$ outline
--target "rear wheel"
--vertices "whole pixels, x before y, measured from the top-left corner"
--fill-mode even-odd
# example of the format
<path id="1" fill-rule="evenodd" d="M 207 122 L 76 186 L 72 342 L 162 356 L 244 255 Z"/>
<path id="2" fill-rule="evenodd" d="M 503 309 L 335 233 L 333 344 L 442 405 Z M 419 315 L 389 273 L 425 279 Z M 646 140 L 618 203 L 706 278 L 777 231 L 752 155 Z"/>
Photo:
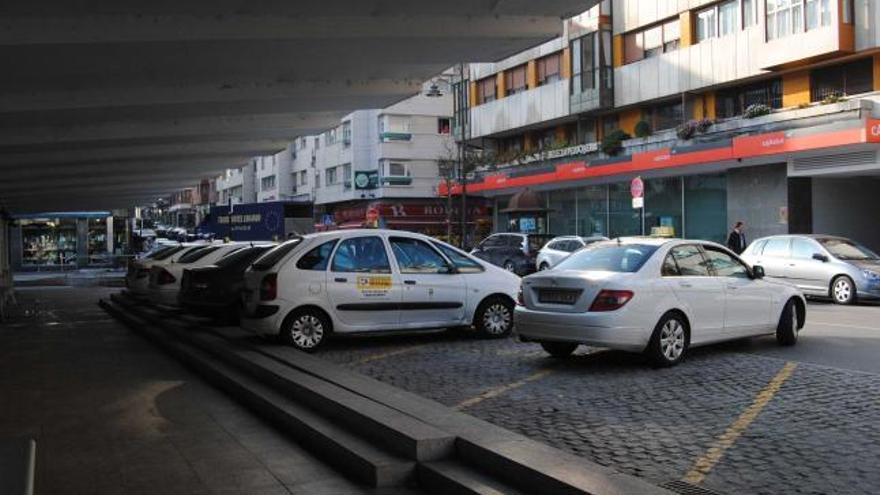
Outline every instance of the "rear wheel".
<path id="1" fill-rule="evenodd" d="M 326 316 L 320 310 L 308 309 L 298 310 L 286 319 L 282 327 L 280 336 L 283 342 L 305 352 L 314 352 L 324 344 L 330 332 L 331 325 Z"/>
<path id="2" fill-rule="evenodd" d="M 780 317 L 776 333 L 777 342 L 781 345 L 786 346 L 792 346 L 797 343 L 798 335 L 798 319 L 797 310 L 794 300 L 789 300 L 786 304 Z"/>
<path id="3" fill-rule="evenodd" d="M 514 305 L 512 301 L 502 297 L 491 297 L 482 303 L 477 310 L 474 319 L 474 325 L 481 336 L 491 338 L 499 338 L 508 336 L 512 330 Z"/>
<path id="4" fill-rule="evenodd" d="M 541 345 L 544 350 L 554 358 L 564 358 L 569 356 L 578 348 L 578 344 L 571 343 L 549 342 L 542 342 Z"/>
<path id="5" fill-rule="evenodd" d="M 686 320 L 679 313 L 668 313 L 660 319 L 655 328 L 645 353 L 657 367 L 662 367 L 674 366 L 683 360 L 689 345 L 689 333 Z"/>
<path id="6" fill-rule="evenodd" d="M 839 276 L 832 281 L 831 288 L 831 295 L 835 303 L 843 305 L 848 305 L 855 302 L 856 292 L 853 281 L 848 276 Z"/>

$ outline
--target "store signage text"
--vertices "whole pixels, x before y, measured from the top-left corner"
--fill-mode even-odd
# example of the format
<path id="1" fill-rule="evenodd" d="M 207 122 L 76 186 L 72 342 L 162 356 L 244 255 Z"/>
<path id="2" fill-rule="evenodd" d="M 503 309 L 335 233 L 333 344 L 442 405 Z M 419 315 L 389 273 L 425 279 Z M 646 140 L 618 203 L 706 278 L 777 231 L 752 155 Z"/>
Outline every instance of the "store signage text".
<path id="1" fill-rule="evenodd" d="M 262 214 L 258 213 L 253 214 L 227 215 L 218 217 L 218 223 L 223 225 L 234 224 L 241 224 L 260 223 L 262 220 Z"/>
<path id="2" fill-rule="evenodd" d="M 599 143 L 589 143 L 565 148 L 544 151 L 526 156 L 508 165 L 520 165 L 532 163 L 540 161 L 556 159 L 593 153 L 597 152 L 599 148 Z"/>

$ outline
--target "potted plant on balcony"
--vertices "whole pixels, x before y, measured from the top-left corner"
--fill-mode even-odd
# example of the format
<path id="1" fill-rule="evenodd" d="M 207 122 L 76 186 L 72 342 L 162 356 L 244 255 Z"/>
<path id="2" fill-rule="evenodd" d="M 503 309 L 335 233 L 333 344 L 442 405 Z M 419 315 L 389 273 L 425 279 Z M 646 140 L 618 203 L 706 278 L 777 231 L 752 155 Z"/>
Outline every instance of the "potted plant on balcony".
<path id="1" fill-rule="evenodd" d="M 634 131 L 636 138 L 643 138 L 648 137 L 652 134 L 652 130 L 650 125 L 646 120 L 641 120 L 635 124 Z"/>
<path id="2" fill-rule="evenodd" d="M 622 142 L 628 139 L 631 139 L 631 136 L 623 130 L 617 129 L 604 136 L 601 142 L 600 149 L 601 147 L 602 152 L 609 156 L 615 156 L 623 149 Z"/>
<path id="3" fill-rule="evenodd" d="M 772 113 L 772 109 L 768 106 L 763 104 L 752 104 L 746 108 L 743 117 L 747 119 L 751 119 L 767 115 Z"/>

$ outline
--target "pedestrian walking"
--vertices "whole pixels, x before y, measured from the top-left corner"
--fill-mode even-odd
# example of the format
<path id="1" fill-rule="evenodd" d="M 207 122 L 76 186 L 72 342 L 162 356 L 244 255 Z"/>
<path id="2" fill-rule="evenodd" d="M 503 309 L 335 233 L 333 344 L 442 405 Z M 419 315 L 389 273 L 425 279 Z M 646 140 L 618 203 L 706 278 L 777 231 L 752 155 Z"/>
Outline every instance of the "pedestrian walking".
<path id="1" fill-rule="evenodd" d="M 744 233 L 745 225 L 743 221 L 737 221 L 732 230 L 728 238 L 727 247 L 738 255 L 741 255 L 745 250 L 747 246 L 747 241 Z"/>

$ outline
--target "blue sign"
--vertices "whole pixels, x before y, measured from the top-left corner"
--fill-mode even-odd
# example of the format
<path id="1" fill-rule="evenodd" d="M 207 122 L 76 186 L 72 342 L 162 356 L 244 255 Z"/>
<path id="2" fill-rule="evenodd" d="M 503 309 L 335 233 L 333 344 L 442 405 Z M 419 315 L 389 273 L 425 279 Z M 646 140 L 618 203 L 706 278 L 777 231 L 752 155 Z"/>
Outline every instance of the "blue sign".
<path id="1" fill-rule="evenodd" d="M 268 241 L 285 238 L 285 202 L 271 202 L 269 203 L 241 204 L 231 207 L 226 205 L 212 207 L 209 215 L 197 230 L 202 233 L 213 233 L 217 239 L 228 238 L 235 241 Z"/>

